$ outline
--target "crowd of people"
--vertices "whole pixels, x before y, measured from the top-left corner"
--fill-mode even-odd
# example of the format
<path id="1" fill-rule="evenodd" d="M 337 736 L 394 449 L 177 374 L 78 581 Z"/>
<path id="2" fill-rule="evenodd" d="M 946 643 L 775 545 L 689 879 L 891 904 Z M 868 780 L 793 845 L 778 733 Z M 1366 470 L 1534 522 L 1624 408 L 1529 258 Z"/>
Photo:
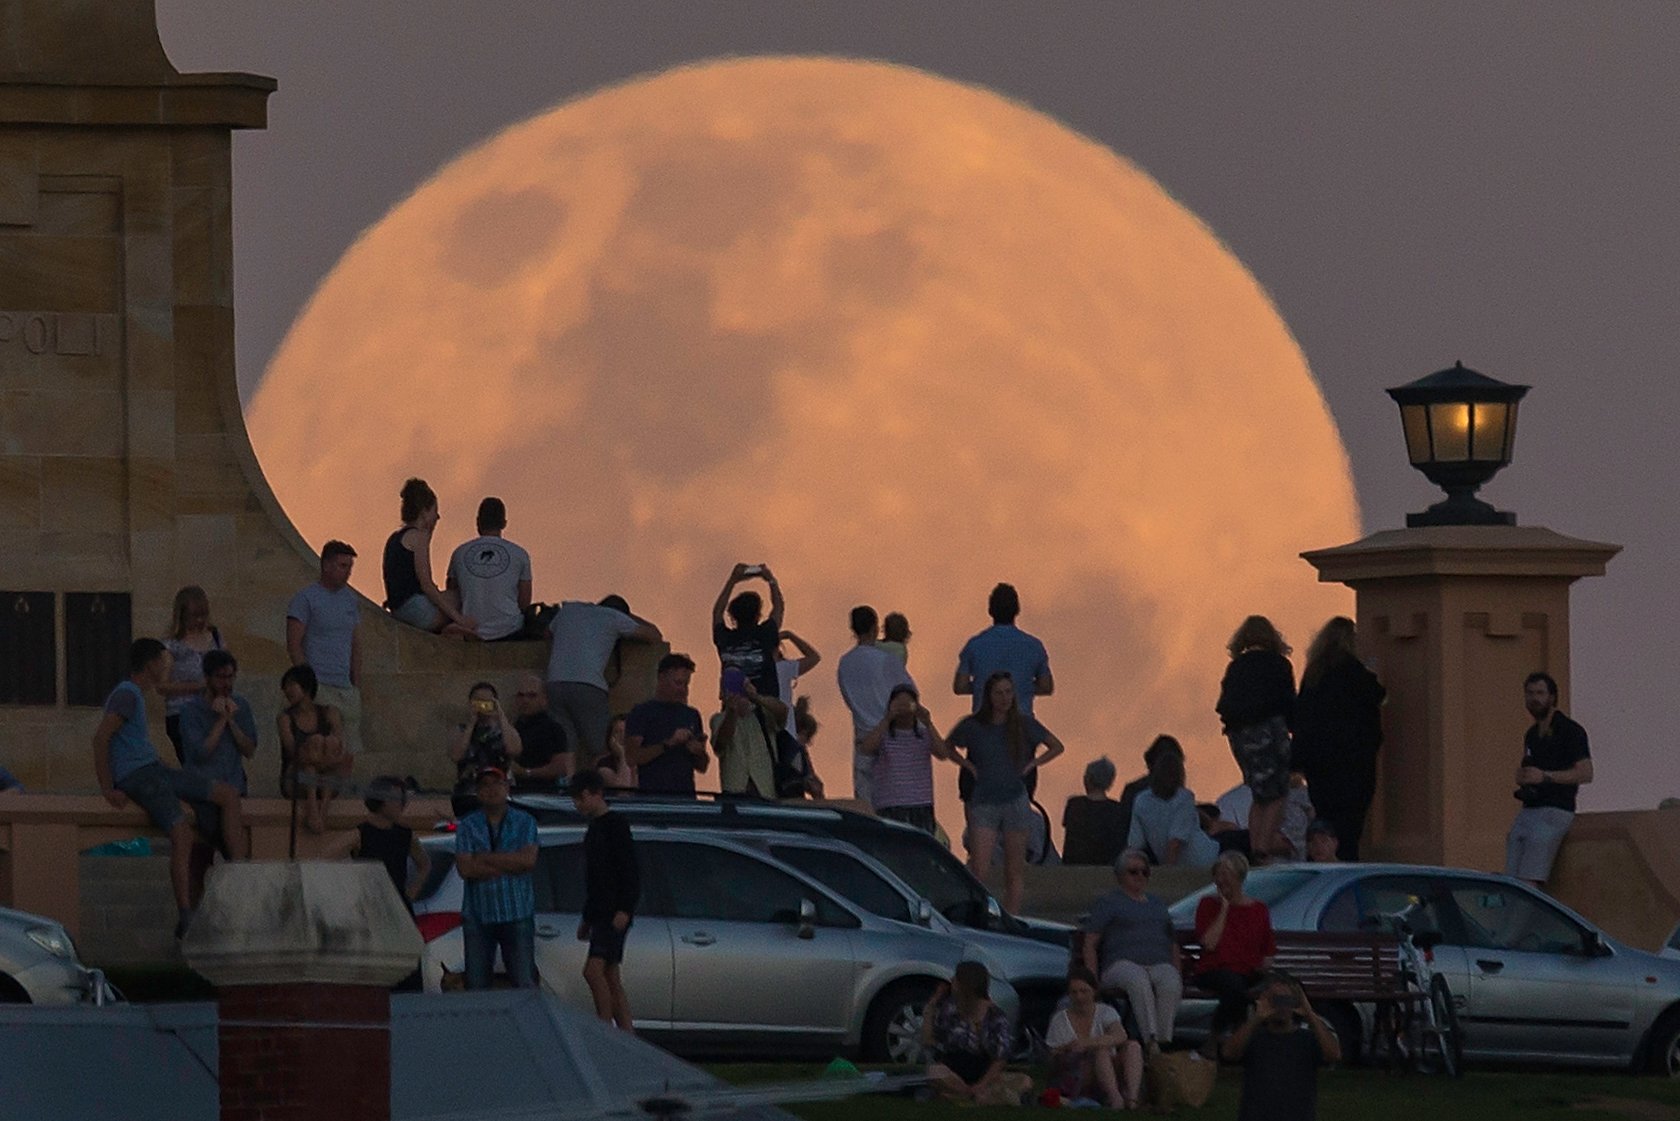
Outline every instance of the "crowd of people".
<path id="1" fill-rule="evenodd" d="M 819 727 L 797 685 L 823 662 L 819 650 L 785 626 L 786 597 L 769 565 L 735 565 L 712 607 L 712 634 L 720 672 L 717 706 L 707 717 L 690 700 L 696 660 L 677 651 L 658 660 L 653 697 L 614 714 L 608 684 L 621 643 L 661 643 L 662 632 L 619 597 L 534 605 L 529 553 L 504 537 L 508 512 L 496 497 L 479 504 L 476 537 L 454 550 L 440 589 L 429 558 L 439 502 L 423 480 L 410 479 L 401 490 L 401 527 L 387 538 L 382 559 L 386 610 L 405 624 L 471 641 L 547 638 L 547 672 L 521 678 L 509 714 L 493 682 L 474 683 L 444 748 L 452 764 L 467 987 L 486 987 L 498 953 L 513 985 L 534 986 L 536 820 L 509 802 L 511 792 L 568 792 L 587 822 L 585 904 L 577 937 L 589 944 L 585 977 L 599 1015 L 628 1030 L 632 1020 L 618 972 L 640 892 L 630 826 L 609 808 L 608 790 L 692 798 L 715 758 L 724 793 L 769 799 L 825 796 L 809 750 Z M 1312 1106 L 1302 1072 L 1335 1058 L 1335 1042 L 1293 981 L 1271 970 L 1275 945 L 1266 906 L 1242 891 L 1250 866 L 1285 861 L 1355 861 L 1375 790 L 1385 688 L 1358 655 L 1354 622 L 1337 616 L 1313 638 L 1297 689 L 1288 643 L 1269 620 L 1256 614 L 1236 628 L 1215 708 L 1243 781 L 1210 803 L 1187 788 L 1185 749 L 1173 735 L 1158 735 L 1143 753 L 1144 772 L 1111 797 L 1118 775 L 1107 756 L 1092 761 L 1063 813 L 1065 863 L 1112 865 L 1119 885 L 1095 902 L 1082 928 L 1086 936 L 1047 1040 L 1060 1092 L 1125 1108 L 1138 1104 L 1143 1063 L 1169 1045 L 1183 988 L 1181 955 L 1163 902 L 1146 890 L 1156 866 L 1211 867 L 1216 890 L 1196 908 L 1197 986 L 1219 997 L 1210 1052 L 1250 1061 L 1246 1088 Z M 854 644 L 838 661 L 836 678 L 852 722 L 852 796 L 879 815 L 943 837 L 935 813 L 935 764 L 957 767 L 970 865 L 985 877 L 1001 851 L 1005 910 L 1020 910 L 1039 770 L 1065 752 L 1062 742 L 1034 716 L 1034 701 L 1056 690 L 1044 643 L 1019 627 L 1020 594 L 1000 582 L 987 599 L 991 624 L 962 647 L 951 684 L 971 712 L 942 733 L 909 671 L 909 619 L 861 605 L 849 612 Z M 127 677 L 112 690 L 92 743 L 99 786 L 112 806 L 136 803 L 171 840 L 171 878 L 184 932 L 215 853 L 234 861 L 249 855 L 242 807 L 259 732 L 204 590 L 187 586 L 176 596 L 169 635 L 132 642 Z M 304 827 L 319 834 L 361 747 L 361 649 L 352 546 L 329 540 L 316 579 L 287 606 L 282 708 L 276 717 L 281 792 L 301 802 Z M 1574 814 L 1576 791 L 1594 777 L 1585 729 L 1557 710 L 1558 686 L 1545 672 L 1523 682 L 1530 726 L 1514 781 L 1521 808 L 1508 840 L 1508 874 L 1542 885 Z M 928 1004 L 921 1027 L 940 1094 L 978 1103 L 1018 1099 L 1020 1079 L 1005 1069 L 1007 1034 L 979 963 L 966 962 Z M 366 788 L 367 820 L 330 847 L 341 856 L 381 862 L 400 896 L 411 903 L 430 867 L 425 851 L 401 821 L 409 785 L 382 775 Z M 147 735 L 147 693 L 161 698 L 177 767 L 164 763 Z M 1134 1038 L 1101 994 L 1124 993 L 1135 1022 Z"/>

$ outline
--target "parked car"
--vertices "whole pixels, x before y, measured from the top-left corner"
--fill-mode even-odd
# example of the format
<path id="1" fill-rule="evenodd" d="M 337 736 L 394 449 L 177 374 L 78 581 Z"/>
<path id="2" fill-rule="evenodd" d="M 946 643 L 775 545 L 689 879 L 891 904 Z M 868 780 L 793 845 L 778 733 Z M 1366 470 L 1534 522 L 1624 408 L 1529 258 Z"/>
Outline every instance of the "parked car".
<path id="1" fill-rule="evenodd" d="M 752 845 L 707 832 L 635 825 L 643 897 L 626 945 L 622 974 L 638 1032 L 687 1057 L 727 1054 L 830 1055 L 839 1049 L 877 1060 L 908 1053 L 906 1008 L 919 1009 L 933 989 L 965 958 L 979 960 L 998 976 L 992 996 L 1015 1023 L 1021 1002 L 996 961 L 960 937 L 910 921 L 883 918 Z M 583 828 L 540 828 L 541 857 L 535 871 L 537 962 L 543 985 L 577 1007 L 594 1008 L 581 975 L 587 946 L 575 938 L 584 895 Z M 415 909 L 426 947 L 421 966 L 427 991 L 437 991 L 464 966 L 459 914 L 462 884 L 453 867 L 453 837 L 445 833 L 424 839 L 435 868 Z"/>
<path id="2" fill-rule="evenodd" d="M 992 894 L 948 847 L 924 831 L 870 814 L 810 803 L 769 803 L 750 798 L 719 795 L 683 798 L 625 794 L 611 798 L 613 808 L 634 822 L 713 829 L 772 830 L 832 837 L 851 844 L 883 864 L 950 921 L 965 928 L 1031 938 L 1067 949 L 1073 928 L 1067 924 L 1006 914 Z M 539 823 L 559 825 L 584 824 L 570 798 L 563 795 L 516 795 L 513 802 L 535 815 Z"/>
<path id="3" fill-rule="evenodd" d="M 1267 903 L 1277 930 L 1350 932 L 1386 929 L 1385 916 L 1399 912 L 1415 896 L 1422 904 L 1409 920 L 1415 930 L 1439 931 L 1443 938 L 1433 951 L 1433 968 L 1447 982 L 1464 1031 L 1464 1053 L 1468 1059 L 1646 1068 L 1680 1079 L 1680 962 L 1623 945 L 1560 903 L 1510 877 L 1477 871 L 1397 864 L 1293 864 L 1254 870 L 1243 887 L 1248 894 Z M 1188 1038 L 1206 1034 L 1212 1001 L 1186 1001 L 1177 1023 Z M 1170 908 L 1176 926 L 1190 929 L 1198 902 L 1214 889 L 1205 887 Z M 1352 1013 L 1368 1025 L 1369 1009 L 1331 1008 L 1332 1022 L 1352 1028 Z"/>
<path id="4" fill-rule="evenodd" d="M 102 1004 L 121 998 L 99 970 L 91 970 L 80 964 L 75 944 L 60 923 L 42 916 L 0 907 L 0 1002 L 51 1005 L 86 1003 Z"/>
<path id="5" fill-rule="evenodd" d="M 1030 1034 L 1027 1044 L 1042 1039 L 1057 1005 L 1065 992 L 1068 955 L 1066 947 L 1020 935 L 960 926 L 946 918 L 887 867 L 847 842 L 813 834 L 744 831 L 719 833 L 756 848 L 793 867 L 882 918 L 915 923 L 966 941 L 983 955 L 994 974 L 1009 982 L 1020 997 L 1020 1027 Z M 920 1006 L 903 1010 L 907 1021 L 919 1028 Z M 894 1061 L 911 1061 L 913 1055 L 892 1055 Z"/>

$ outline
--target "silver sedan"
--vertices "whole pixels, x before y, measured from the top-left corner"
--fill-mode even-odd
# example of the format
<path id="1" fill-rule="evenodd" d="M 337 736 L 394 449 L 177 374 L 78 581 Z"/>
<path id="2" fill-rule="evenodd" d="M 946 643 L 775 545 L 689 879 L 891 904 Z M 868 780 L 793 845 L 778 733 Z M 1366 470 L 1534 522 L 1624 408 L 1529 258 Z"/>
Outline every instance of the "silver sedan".
<path id="1" fill-rule="evenodd" d="M 1443 938 L 1434 951 L 1434 969 L 1447 982 L 1464 1031 L 1464 1054 L 1471 1059 L 1650 1069 L 1680 1079 L 1680 962 L 1622 944 L 1571 910 L 1515 879 L 1476 871 L 1401 864 L 1292 864 L 1252 871 L 1244 891 L 1268 905 L 1275 930 L 1349 932 L 1385 929 L 1385 916 L 1397 913 L 1414 897 L 1422 904 L 1410 919 L 1413 929 L 1439 931 Z M 1212 1002 L 1187 1001 L 1178 1020 L 1190 1036 L 1204 1029 Z M 1178 901 L 1171 909 L 1177 927 L 1190 928 L 1197 903 L 1211 887 Z M 1353 1008 L 1330 1008 L 1332 1023 L 1353 1029 Z"/>
<path id="2" fill-rule="evenodd" d="M 695 830 L 633 827 L 642 871 L 642 901 L 626 944 L 622 973 L 637 1032 L 683 1055 L 750 1054 L 830 1054 L 843 1049 L 872 1058 L 887 1058 L 907 1005 L 919 1007 L 938 982 L 949 979 L 960 960 L 976 959 L 999 971 L 963 939 L 910 922 L 884 919 L 753 846 Z M 587 947 L 575 939 L 584 893 L 583 829 L 564 827 L 540 829 L 541 856 L 535 872 L 537 963 L 543 986 L 581 1009 L 593 1007 L 581 974 Z M 436 991 L 464 965 L 458 924 L 462 882 L 450 866 L 417 905 L 417 920 L 427 941 L 421 967 L 427 991 Z M 993 981 L 992 997 L 1016 1022 L 1020 998 L 1002 977 Z M 452 865 L 453 836 L 435 836 L 424 841 L 436 864 Z"/>

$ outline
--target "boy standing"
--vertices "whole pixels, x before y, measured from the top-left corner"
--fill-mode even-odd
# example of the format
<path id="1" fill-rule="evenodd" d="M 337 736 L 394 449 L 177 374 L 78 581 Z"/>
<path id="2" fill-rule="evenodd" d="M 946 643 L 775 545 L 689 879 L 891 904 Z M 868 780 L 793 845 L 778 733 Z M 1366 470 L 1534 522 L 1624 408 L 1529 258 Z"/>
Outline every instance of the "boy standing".
<path id="1" fill-rule="evenodd" d="M 577 810 L 590 821 L 584 840 L 586 895 L 577 938 L 590 943 L 583 974 L 591 993 L 598 1017 L 629 1033 L 634 1028 L 620 970 L 626 940 L 639 896 L 639 868 L 630 826 L 622 816 L 610 811 L 604 795 L 604 779 L 597 770 L 585 770 L 571 777 L 569 789 Z"/>

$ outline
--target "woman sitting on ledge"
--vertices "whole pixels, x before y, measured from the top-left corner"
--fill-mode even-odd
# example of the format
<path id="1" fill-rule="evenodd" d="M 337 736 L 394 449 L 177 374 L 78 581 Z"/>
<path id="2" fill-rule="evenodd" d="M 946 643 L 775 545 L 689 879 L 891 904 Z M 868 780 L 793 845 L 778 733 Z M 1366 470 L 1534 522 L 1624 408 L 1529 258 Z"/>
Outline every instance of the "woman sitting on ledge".
<path id="1" fill-rule="evenodd" d="M 440 591 L 433 579 L 430 556 L 432 533 L 440 517 L 437 497 L 427 483 L 417 478 L 409 478 L 401 489 L 401 516 L 404 524 L 387 539 L 383 556 L 383 576 L 386 592 L 385 607 L 398 620 L 427 631 L 458 637 L 477 637 L 477 621 L 461 612 L 451 597 Z"/>

